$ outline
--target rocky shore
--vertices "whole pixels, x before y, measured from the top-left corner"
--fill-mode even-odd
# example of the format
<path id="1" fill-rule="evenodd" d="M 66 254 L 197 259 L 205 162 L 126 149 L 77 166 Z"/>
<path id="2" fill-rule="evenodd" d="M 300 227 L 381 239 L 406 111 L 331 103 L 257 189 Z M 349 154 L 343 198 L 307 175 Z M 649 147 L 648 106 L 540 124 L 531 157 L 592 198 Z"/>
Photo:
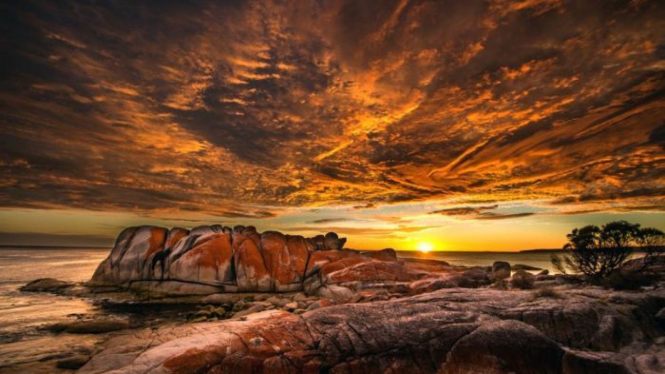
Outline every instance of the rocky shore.
<path id="1" fill-rule="evenodd" d="M 191 230 L 142 227 L 124 230 L 110 254 L 87 284 L 73 284 L 50 279 L 33 281 L 24 287 L 23 292 L 49 292 L 71 297 L 91 298 L 110 311 L 182 308 L 181 318 L 165 319 L 153 324 L 133 324 L 117 318 L 99 318 L 47 326 L 55 335 L 98 334 L 103 339 L 88 353 L 73 352 L 53 362 L 26 365 L 23 372 L 45 372 L 48 364 L 66 372 L 76 369 L 81 373 L 447 373 L 521 374 L 542 373 L 582 374 L 621 373 L 655 374 L 665 372 L 665 284 L 637 291 L 613 291 L 581 283 L 579 278 L 517 268 L 499 260 L 489 267 L 454 267 L 442 261 L 397 258 L 393 250 L 366 252 L 344 249 L 345 240 L 332 233 L 309 239 L 275 232 L 259 233 L 250 227 L 205 226 Z"/>

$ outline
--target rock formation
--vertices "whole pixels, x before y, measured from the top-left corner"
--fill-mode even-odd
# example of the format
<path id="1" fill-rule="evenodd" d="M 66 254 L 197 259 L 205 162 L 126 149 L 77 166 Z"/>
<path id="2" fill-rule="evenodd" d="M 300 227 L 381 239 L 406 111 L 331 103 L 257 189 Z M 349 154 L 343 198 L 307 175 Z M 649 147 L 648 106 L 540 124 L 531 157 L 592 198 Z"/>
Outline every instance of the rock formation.
<path id="1" fill-rule="evenodd" d="M 569 290 L 563 299 L 534 298 L 533 291 L 454 288 L 386 301 L 348 304 L 321 308 L 299 315 L 276 309 L 246 316 L 237 320 L 164 327 L 158 330 L 148 329 L 113 339 L 106 343 L 103 350 L 81 369 L 80 374 L 197 373 L 339 373 L 538 374 L 615 374 L 620 373 L 651 374 L 662 373 L 665 368 L 665 345 L 662 341 L 662 331 L 654 322 L 654 316 L 665 303 L 663 290 L 640 294 L 592 289 Z"/>
<path id="2" fill-rule="evenodd" d="M 118 286 L 130 288 L 146 288 L 167 293 L 206 294 L 221 292 L 287 292 L 303 290 L 313 292 L 328 285 L 337 284 L 358 287 L 380 281 L 384 286 L 391 283 L 407 283 L 425 276 L 429 272 L 407 267 L 403 261 L 397 261 L 394 250 L 366 253 L 343 249 L 346 239 L 340 238 L 334 233 L 307 238 L 270 231 L 259 233 L 251 226 L 237 226 L 233 228 L 215 225 L 196 227 L 190 231 L 179 228 L 169 229 L 145 226 L 127 228 L 119 236 L 108 258 L 102 262 L 89 282 L 90 286 Z"/>

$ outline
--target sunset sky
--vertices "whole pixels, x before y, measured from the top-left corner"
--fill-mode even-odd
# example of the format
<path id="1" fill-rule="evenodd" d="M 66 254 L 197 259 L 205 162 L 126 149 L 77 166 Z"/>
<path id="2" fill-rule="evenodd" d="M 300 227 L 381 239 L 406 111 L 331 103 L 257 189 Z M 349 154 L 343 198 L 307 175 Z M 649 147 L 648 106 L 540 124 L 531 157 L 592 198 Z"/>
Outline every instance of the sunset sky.
<path id="1" fill-rule="evenodd" d="M 0 6 L 1 73 L 0 106 L 0 244 L 53 245 L 110 245 L 124 226 L 148 224 L 189 227 L 206 224 L 248 224 L 308 236 L 333 230 L 349 238 L 348 247 L 414 249 L 427 242 L 436 250 L 509 250 L 562 247 L 567 232 L 582 225 L 624 219 L 665 230 L 665 4 L 661 1 L 474 0 L 428 1 L 420 0 L 186 1 L 4 1 Z"/>

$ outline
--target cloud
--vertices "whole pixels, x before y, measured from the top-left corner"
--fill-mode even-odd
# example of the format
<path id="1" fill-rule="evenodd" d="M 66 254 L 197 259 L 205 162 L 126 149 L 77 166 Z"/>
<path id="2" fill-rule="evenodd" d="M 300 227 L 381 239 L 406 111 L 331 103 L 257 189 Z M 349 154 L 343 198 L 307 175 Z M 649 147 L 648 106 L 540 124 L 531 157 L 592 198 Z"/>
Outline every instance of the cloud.
<path id="1" fill-rule="evenodd" d="M 490 220 L 496 220 L 527 217 L 536 214 L 535 212 L 505 213 L 492 212 L 499 207 L 498 203 L 494 205 L 484 206 L 468 206 L 449 208 L 441 209 L 429 212 L 428 214 L 436 214 L 448 216 L 461 216 L 469 219 Z"/>
<path id="2" fill-rule="evenodd" d="M 310 221 L 310 223 L 318 224 L 329 223 L 346 222 L 351 221 L 355 221 L 355 219 L 347 218 L 324 218 L 322 219 L 318 219 Z"/>
<path id="3" fill-rule="evenodd" d="M 504 214 L 500 214 L 488 212 L 479 215 L 475 217 L 476 219 L 487 220 L 496 220 L 507 219 L 527 217 L 535 214 L 537 213 L 529 212 L 516 213 Z"/>
<path id="4" fill-rule="evenodd" d="M 602 209 L 655 206 L 654 210 L 665 210 L 662 199 L 665 164 L 663 157 L 663 79 L 664 11 L 656 1 L 620 2 L 611 5 L 560 0 L 433 2 L 421 0 L 377 2 L 337 1 L 284 3 L 276 1 L 216 2 L 141 4 L 125 0 L 100 4 L 25 1 L 6 7 L 0 16 L 5 59 L 0 101 L 3 118 L 0 128 L 0 206 L 128 211 L 151 215 L 186 211 L 233 218 L 271 218 L 288 207 L 347 205 L 367 209 L 386 204 L 448 199 L 475 201 L 557 200 L 568 205 L 605 204 Z M 481 219 L 499 219 L 470 208 L 444 208 L 437 215 L 479 215 Z"/>
<path id="5" fill-rule="evenodd" d="M 403 225 L 396 227 L 389 228 L 375 227 L 334 227 L 326 227 L 326 232 L 335 232 L 341 235 L 374 236 L 397 236 L 411 233 L 415 233 L 435 228 L 437 226 L 422 225 L 424 226 L 409 226 Z M 317 235 L 322 233 L 320 228 L 316 227 L 298 226 L 292 226 L 285 229 L 292 233 L 305 233 L 309 235 Z"/>
<path id="6" fill-rule="evenodd" d="M 450 208 L 441 209 L 429 212 L 429 214 L 438 214 L 452 216 L 479 214 L 483 213 L 488 210 L 491 210 L 499 208 L 497 204 L 489 206 L 470 206 Z"/>

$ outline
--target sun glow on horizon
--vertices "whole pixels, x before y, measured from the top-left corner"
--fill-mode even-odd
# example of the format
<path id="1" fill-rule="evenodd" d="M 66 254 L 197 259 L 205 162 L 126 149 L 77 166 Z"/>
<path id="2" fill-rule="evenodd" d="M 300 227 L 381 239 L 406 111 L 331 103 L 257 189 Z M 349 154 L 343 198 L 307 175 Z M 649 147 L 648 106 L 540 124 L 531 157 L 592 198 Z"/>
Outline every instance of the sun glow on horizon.
<path id="1" fill-rule="evenodd" d="M 431 252 L 433 249 L 433 247 L 431 243 L 427 242 L 421 242 L 417 244 L 417 247 L 416 247 L 419 252 L 426 253 Z"/>

